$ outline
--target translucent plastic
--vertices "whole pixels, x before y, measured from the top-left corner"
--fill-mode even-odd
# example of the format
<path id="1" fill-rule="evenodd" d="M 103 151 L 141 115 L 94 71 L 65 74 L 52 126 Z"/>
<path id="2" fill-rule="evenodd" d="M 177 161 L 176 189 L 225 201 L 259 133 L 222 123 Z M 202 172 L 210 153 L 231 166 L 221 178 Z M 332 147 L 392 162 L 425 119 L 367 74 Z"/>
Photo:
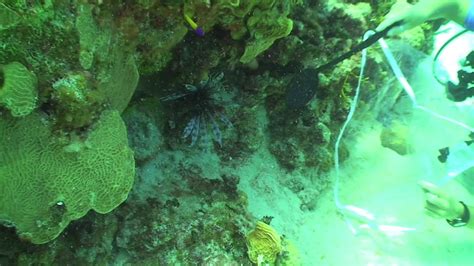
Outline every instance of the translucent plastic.
<path id="1" fill-rule="evenodd" d="M 354 98 L 352 102 L 348 116 L 340 131 L 335 144 L 335 152 L 334 156 L 335 166 L 335 183 L 333 191 L 334 199 L 338 211 L 342 214 L 347 225 L 354 234 L 358 234 L 362 230 L 375 230 L 388 236 L 399 235 L 407 232 L 416 230 L 416 226 L 411 226 L 392 224 L 380 224 L 377 218 L 377 215 L 363 208 L 350 204 L 345 204 L 341 202 L 339 194 L 340 173 L 339 156 L 340 143 L 347 127 L 351 121 L 355 112 L 359 97 L 367 59 L 367 50 L 363 50 L 362 53 L 361 67 L 359 79 Z M 424 106 L 418 104 L 416 94 L 398 65 L 387 43 L 382 38 L 378 42 L 396 78 L 411 101 L 413 108 L 425 112 L 434 118 L 445 121 L 454 125 L 462 128 L 468 132 L 474 132 L 474 128 L 464 123 L 438 113 Z M 437 183 L 440 185 L 446 183 L 451 179 L 468 169 L 474 166 L 474 149 L 470 146 L 460 144 L 453 147 L 446 163 L 447 169 L 447 176 Z M 364 36 L 364 40 L 372 35 L 374 31 L 368 31 Z"/>

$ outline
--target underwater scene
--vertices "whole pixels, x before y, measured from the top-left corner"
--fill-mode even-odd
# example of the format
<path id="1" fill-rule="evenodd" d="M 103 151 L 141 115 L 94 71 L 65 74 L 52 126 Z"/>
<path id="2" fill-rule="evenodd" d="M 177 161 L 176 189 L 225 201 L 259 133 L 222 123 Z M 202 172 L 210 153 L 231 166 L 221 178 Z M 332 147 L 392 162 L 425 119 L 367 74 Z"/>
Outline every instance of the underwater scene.
<path id="1" fill-rule="evenodd" d="M 474 265 L 474 144 L 474 22 L 474 1 L 468 0 L 131 0 L 0 0 L 0 266 L 15 265 L 201 265 L 205 266 L 274 265 L 282 266 L 437 265 Z"/>

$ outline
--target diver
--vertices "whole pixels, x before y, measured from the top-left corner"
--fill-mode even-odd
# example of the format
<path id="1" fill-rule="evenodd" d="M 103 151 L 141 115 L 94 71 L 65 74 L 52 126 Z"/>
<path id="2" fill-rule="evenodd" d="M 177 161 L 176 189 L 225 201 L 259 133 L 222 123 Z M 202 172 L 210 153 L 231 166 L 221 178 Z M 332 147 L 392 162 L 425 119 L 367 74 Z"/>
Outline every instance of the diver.
<path id="1" fill-rule="evenodd" d="M 392 36 L 419 25 L 427 21 L 442 18 L 450 20 L 462 25 L 469 30 L 474 30 L 474 0 L 420 0 L 417 4 L 412 5 L 403 0 L 397 0 L 383 22 L 377 28 L 378 32 L 399 21 L 403 21 L 400 25 L 395 27 L 389 31 L 388 35 Z M 446 219 L 449 224 L 454 227 L 458 227 L 465 226 L 474 230 L 474 218 L 470 220 L 470 214 L 474 212 L 474 205 L 468 205 L 443 192 L 439 187 L 427 182 L 421 182 L 420 185 L 426 196 L 425 207 L 428 213 L 434 216 Z"/>
<path id="2" fill-rule="evenodd" d="M 376 31 L 381 31 L 393 24 L 399 21 L 404 21 L 400 25 L 393 28 L 389 31 L 388 36 L 392 36 L 400 33 L 404 31 L 415 27 L 427 21 L 442 18 L 453 21 L 461 25 L 470 30 L 474 30 L 474 0 L 420 0 L 417 4 L 413 5 L 409 4 L 406 0 L 398 0 L 392 7 L 390 11 L 386 16 L 383 22 L 377 27 Z"/>

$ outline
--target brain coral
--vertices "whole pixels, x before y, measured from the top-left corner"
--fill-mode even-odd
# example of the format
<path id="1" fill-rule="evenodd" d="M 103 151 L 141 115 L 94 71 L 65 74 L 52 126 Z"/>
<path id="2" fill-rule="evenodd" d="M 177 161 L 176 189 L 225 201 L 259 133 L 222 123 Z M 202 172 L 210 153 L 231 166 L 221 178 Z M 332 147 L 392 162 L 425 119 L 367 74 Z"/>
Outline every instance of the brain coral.
<path id="1" fill-rule="evenodd" d="M 16 62 L 13 62 L 7 65 L 0 66 L 0 103 L 10 110 L 13 116 L 24 116 L 30 114 L 36 106 L 37 96 L 37 80 L 36 76 L 20 63 Z"/>
<path id="2" fill-rule="evenodd" d="M 111 211 L 126 199 L 133 183 L 135 171 L 134 161 L 132 152 L 128 146 L 125 126 L 117 111 L 104 111 L 98 121 L 91 129 L 86 139 L 78 139 L 66 145 L 51 132 L 51 125 L 36 112 L 21 119 L 4 117 L 0 121 L 0 165 L 0 221 L 7 225 L 15 226 L 19 235 L 37 244 L 48 242 L 58 236 L 70 221 L 81 218 L 91 209 L 101 213 L 106 213 Z"/>

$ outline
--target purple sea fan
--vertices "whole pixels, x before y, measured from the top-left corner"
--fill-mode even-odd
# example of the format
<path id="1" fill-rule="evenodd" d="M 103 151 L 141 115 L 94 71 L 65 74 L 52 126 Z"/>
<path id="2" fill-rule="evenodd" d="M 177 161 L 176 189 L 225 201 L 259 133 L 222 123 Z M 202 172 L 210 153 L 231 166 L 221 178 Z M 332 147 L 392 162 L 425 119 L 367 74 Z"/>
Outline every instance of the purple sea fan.
<path id="1" fill-rule="evenodd" d="M 224 113 L 224 108 L 220 105 L 219 105 L 214 97 L 216 91 L 218 91 L 224 87 L 222 80 L 224 75 L 222 72 L 209 77 L 209 79 L 201 81 L 198 85 L 185 84 L 185 91 L 169 95 L 161 98 L 161 100 L 165 102 L 170 101 L 179 101 L 181 106 L 186 107 L 186 113 L 190 118 L 183 130 L 182 135 L 182 139 L 190 139 L 190 146 L 194 146 L 200 138 L 201 139 L 208 134 L 208 128 L 211 128 L 213 134 L 213 138 L 222 148 L 222 132 L 219 124 L 223 124 L 227 127 L 233 127 L 231 122 Z"/>

